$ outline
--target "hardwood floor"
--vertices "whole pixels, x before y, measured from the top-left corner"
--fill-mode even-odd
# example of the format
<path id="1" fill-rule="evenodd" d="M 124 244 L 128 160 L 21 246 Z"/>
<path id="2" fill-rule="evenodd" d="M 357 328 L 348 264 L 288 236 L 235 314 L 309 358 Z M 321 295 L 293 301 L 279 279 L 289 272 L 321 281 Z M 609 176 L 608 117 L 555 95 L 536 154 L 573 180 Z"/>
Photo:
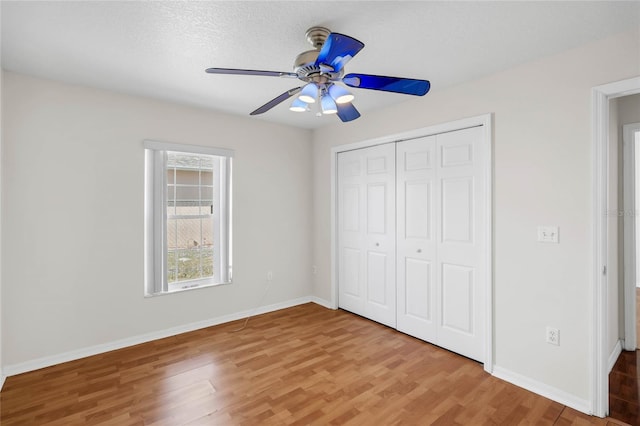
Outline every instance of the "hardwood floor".
<path id="1" fill-rule="evenodd" d="M 640 353 L 637 349 L 635 352 L 623 351 L 613 368 L 609 376 L 609 394 L 610 416 L 634 425 L 640 425 Z M 636 288 L 636 332 L 638 345 L 640 343 L 640 289 Z"/>
<path id="2" fill-rule="evenodd" d="M 242 321 L 225 324 L 71 362 L 8 378 L 0 395 L 0 424 L 5 425 L 252 425 L 262 424 L 373 425 L 401 424 L 414 425 L 508 425 L 525 424 L 548 425 L 613 425 L 621 422 L 587 416 L 486 374 L 480 364 L 344 311 L 332 311 L 314 304 L 306 304 L 252 318 L 244 330 L 235 333 Z"/>
<path id="3" fill-rule="evenodd" d="M 640 288 L 636 288 L 636 339 L 637 337 L 636 344 L 636 345 L 639 349 L 640 343 Z"/>
<path id="4" fill-rule="evenodd" d="M 609 396 L 610 416 L 633 425 L 640 425 L 640 394 L 639 390 L 640 384 L 640 359 L 639 350 L 634 351 L 623 351 L 609 375 Z"/>

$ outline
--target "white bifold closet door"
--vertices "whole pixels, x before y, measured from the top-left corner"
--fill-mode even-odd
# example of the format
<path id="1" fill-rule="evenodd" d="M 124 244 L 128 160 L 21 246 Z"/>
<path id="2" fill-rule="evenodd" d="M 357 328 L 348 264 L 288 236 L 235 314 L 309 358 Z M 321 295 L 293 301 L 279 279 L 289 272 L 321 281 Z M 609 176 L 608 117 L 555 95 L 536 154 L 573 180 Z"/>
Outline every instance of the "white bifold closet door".
<path id="1" fill-rule="evenodd" d="M 338 211 L 339 235 L 338 239 L 339 299 L 340 307 L 391 327 L 396 327 L 396 299 L 395 210 L 395 144 L 387 144 L 374 147 L 341 153 L 338 157 Z"/>
<path id="2" fill-rule="evenodd" d="M 485 291 L 485 219 L 486 211 L 482 143 L 483 131 L 481 126 L 398 143 L 397 151 L 397 329 L 479 361 L 484 359 Z"/>
<path id="3" fill-rule="evenodd" d="M 485 226 L 486 220 L 483 133 L 481 126 L 416 139 L 338 153 L 338 294 L 340 307 L 482 362 L 484 357 L 485 293 Z"/>

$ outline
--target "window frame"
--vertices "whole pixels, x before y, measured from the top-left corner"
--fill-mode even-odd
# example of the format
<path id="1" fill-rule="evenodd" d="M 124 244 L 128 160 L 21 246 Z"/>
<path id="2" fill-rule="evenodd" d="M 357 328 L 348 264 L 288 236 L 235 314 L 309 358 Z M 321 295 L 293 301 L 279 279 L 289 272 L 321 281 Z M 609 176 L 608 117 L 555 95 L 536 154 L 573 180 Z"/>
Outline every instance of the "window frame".
<path id="1" fill-rule="evenodd" d="M 232 159 L 235 151 L 229 149 L 144 140 L 143 144 L 145 155 L 145 180 L 144 221 L 145 242 L 144 259 L 145 264 L 144 291 L 146 297 L 160 295 L 177 293 L 183 291 L 232 283 L 232 217 L 231 213 L 232 201 Z M 213 217 L 214 235 L 219 237 L 213 241 L 213 251 L 214 273 L 213 277 L 199 278 L 182 282 L 183 286 L 178 289 L 176 283 L 168 283 L 167 258 L 168 249 L 167 240 L 167 155 L 169 151 L 195 155 L 200 154 L 217 157 L 214 167 L 214 210 L 218 213 Z"/>

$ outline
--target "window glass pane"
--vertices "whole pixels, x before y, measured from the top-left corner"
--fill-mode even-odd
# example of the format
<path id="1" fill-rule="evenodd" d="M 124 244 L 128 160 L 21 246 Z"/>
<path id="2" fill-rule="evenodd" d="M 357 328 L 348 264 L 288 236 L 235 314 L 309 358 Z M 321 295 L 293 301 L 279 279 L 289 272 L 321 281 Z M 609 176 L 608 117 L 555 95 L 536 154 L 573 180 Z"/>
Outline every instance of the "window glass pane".
<path id="1" fill-rule="evenodd" d="M 177 239 L 177 220 L 173 219 L 169 219 L 167 222 L 167 250 L 174 250 L 178 248 Z"/>
<path id="2" fill-rule="evenodd" d="M 213 173 L 210 171 L 205 170 L 201 171 L 201 185 L 209 185 L 209 186 L 213 185 Z"/>
<path id="3" fill-rule="evenodd" d="M 201 255 L 202 273 L 203 277 L 208 277 L 213 276 L 213 250 L 212 246 L 206 247 L 203 246 L 200 251 Z"/>
<path id="4" fill-rule="evenodd" d="M 168 283 L 174 283 L 177 279 L 176 250 L 169 249 L 167 255 L 167 279 Z"/>
<path id="5" fill-rule="evenodd" d="M 183 205 L 196 205 L 199 200 L 199 187 L 196 185 L 192 186 L 176 186 L 176 203 Z"/>
<path id="6" fill-rule="evenodd" d="M 181 185 L 199 185 L 199 176 L 198 169 L 188 170 L 176 170 L 176 184 Z"/>
<path id="7" fill-rule="evenodd" d="M 202 247 L 212 249 L 214 241 L 213 228 L 213 220 L 207 219 L 201 219 L 202 227 Z"/>
<path id="8" fill-rule="evenodd" d="M 186 216 L 187 215 L 199 215 L 200 213 L 198 205 L 177 205 L 176 208 L 176 215 Z"/>
<path id="9" fill-rule="evenodd" d="M 213 210 L 212 208 L 214 195 L 213 191 L 214 191 L 213 187 L 201 186 L 200 189 L 200 214 L 213 214 Z"/>
<path id="10" fill-rule="evenodd" d="M 193 219 L 177 219 L 177 248 L 190 249 L 199 247 L 201 244 L 201 219 L 197 218 Z"/>
<path id="11" fill-rule="evenodd" d="M 214 195 L 213 180 L 213 169 L 214 161 L 213 157 L 204 155 L 168 152 L 167 161 L 167 207 L 168 211 L 167 226 L 167 278 L 169 283 L 212 277 L 214 261 L 213 256 L 213 244 L 214 240 L 212 207 Z"/>
<path id="12" fill-rule="evenodd" d="M 201 278 L 200 269 L 200 258 L 199 249 L 194 249 L 178 250 L 177 267 L 177 281 L 183 281 Z"/>
<path id="13" fill-rule="evenodd" d="M 213 222 L 212 217 L 206 218 L 180 219 L 168 220 L 167 233 L 167 243 L 168 255 L 167 276 L 168 282 L 181 281 L 212 277 L 213 273 Z"/>
<path id="14" fill-rule="evenodd" d="M 168 185 L 166 194 L 167 200 L 167 215 L 174 215 L 175 213 L 175 186 L 171 185 Z"/>

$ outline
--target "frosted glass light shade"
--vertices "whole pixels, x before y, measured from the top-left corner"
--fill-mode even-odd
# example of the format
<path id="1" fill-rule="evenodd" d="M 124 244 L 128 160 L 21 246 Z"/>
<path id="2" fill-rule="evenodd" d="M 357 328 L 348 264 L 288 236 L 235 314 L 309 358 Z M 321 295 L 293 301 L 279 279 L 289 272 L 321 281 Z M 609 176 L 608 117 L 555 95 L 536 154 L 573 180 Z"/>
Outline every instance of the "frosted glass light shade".
<path id="1" fill-rule="evenodd" d="M 307 103 L 304 102 L 298 98 L 297 97 L 292 103 L 289 109 L 292 111 L 297 112 L 303 112 L 307 111 Z"/>
<path id="2" fill-rule="evenodd" d="M 322 113 L 325 114 L 333 114 L 337 113 L 337 107 L 336 103 L 333 99 L 332 97 L 327 94 L 324 94 L 321 99 L 321 103 Z"/>
<path id="3" fill-rule="evenodd" d="M 306 103 L 315 103 L 318 93 L 318 87 L 313 83 L 308 83 L 302 90 L 298 96 L 300 100 Z"/>
<path id="4" fill-rule="evenodd" d="M 334 100 L 338 104 L 344 104 L 350 102 L 354 100 L 354 95 L 347 90 L 341 86 L 334 84 L 332 84 L 329 89 L 329 93 Z"/>

